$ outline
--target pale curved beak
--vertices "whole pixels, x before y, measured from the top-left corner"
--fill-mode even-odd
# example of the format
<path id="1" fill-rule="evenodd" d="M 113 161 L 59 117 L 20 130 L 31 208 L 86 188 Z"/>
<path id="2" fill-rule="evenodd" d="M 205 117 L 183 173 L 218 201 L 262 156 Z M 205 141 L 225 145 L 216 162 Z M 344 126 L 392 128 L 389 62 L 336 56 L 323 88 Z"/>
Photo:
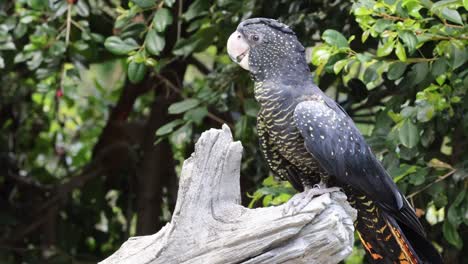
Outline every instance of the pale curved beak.
<path id="1" fill-rule="evenodd" d="M 227 50 L 230 58 L 244 69 L 249 70 L 248 60 L 249 50 L 250 48 L 248 44 L 241 33 L 237 31 L 233 32 L 235 33 L 232 33 L 228 40 L 227 45 Z"/>

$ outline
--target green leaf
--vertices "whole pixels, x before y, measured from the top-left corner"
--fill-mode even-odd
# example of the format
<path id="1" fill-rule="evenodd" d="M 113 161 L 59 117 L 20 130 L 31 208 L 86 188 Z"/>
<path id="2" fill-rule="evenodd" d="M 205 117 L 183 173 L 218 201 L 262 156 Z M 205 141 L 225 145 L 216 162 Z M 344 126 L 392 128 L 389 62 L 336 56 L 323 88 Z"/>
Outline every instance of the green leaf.
<path id="1" fill-rule="evenodd" d="M 419 132 L 417 126 L 412 123 L 408 118 L 407 120 L 403 121 L 403 125 L 400 128 L 398 132 L 400 142 L 406 147 L 411 148 L 415 147 L 419 141 Z"/>
<path id="2" fill-rule="evenodd" d="M 88 5 L 87 5 L 86 1 L 77 1 L 75 5 L 76 10 L 79 15 L 85 17 L 89 16 L 90 13 Z"/>
<path id="3" fill-rule="evenodd" d="M 380 42 L 377 51 L 377 56 L 379 57 L 383 57 L 388 55 L 392 52 L 394 47 L 394 43 L 393 39 L 389 39 L 384 43 Z"/>
<path id="4" fill-rule="evenodd" d="M 129 64 L 127 72 L 130 82 L 135 83 L 142 81 L 146 73 L 146 65 L 143 63 L 138 63 L 133 61 L 129 63 Z"/>
<path id="5" fill-rule="evenodd" d="M 349 60 L 348 59 L 344 59 L 339 61 L 338 61 L 334 64 L 333 69 L 335 74 L 338 74 L 344 67 L 345 66 L 348 64 Z"/>
<path id="6" fill-rule="evenodd" d="M 370 30 L 365 30 L 367 31 L 364 31 L 361 37 L 361 42 L 364 43 L 368 38 L 370 34 Z"/>
<path id="7" fill-rule="evenodd" d="M 137 5 L 142 8 L 149 8 L 155 6 L 156 2 L 156 0 L 132 0 L 132 2 L 133 2 Z"/>
<path id="8" fill-rule="evenodd" d="M 168 9 L 164 8 L 160 8 L 155 14 L 152 22 L 155 29 L 159 32 L 163 32 L 169 24 L 170 25 L 173 21 L 172 15 L 171 13 Z"/>
<path id="9" fill-rule="evenodd" d="M 398 61 L 393 63 L 389 66 L 389 69 L 387 75 L 388 79 L 391 80 L 396 80 L 400 78 L 403 74 L 405 71 L 407 67 L 407 64 L 403 62 Z"/>
<path id="10" fill-rule="evenodd" d="M 35 16 L 30 15 L 26 15 L 26 16 L 21 17 L 20 22 L 24 24 L 28 24 L 32 22 L 38 18 Z"/>
<path id="11" fill-rule="evenodd" d="M 461 250 L 463 246 L 463 242 L 456 228 L 448 221 L 444 221 L 443 226 L 443 234 L 445 239 L 452 245 L 459 250 Z"/>
<path id="12" fill-rule="evenodd" d="M 107 38 L 104 44 L 107 50 L 117 55 L 124 55 L 135 49 L 139 48 L 139 45 L 132 39 L 127 39 L 124 41 L 118 37 L 116 36 L 112 36 L 108 38 Z"/>
<path id="13" fill-rule="evenodd" d="M 457 42 L 452 42 L 449 47 L 446 51 L 445 55 L 448 60 L 449 65 L 454 69 L 455 69 L 461 66 L 465 63 L 468 58 L 468 53 L 465 46 L 462 43 L 461 45 Z"/>
<path id="14" fill-rule="evenodd" d="M 461 224 L 463 220 L 462 212 L 460 212 L 458 208 L 463 201 L 464 197 L 465 199 L 466 190 L 462 190 L 457 196 L 454 201 L 449 208 L 447 214 L 447 218 L 450 223 L 455 227 L 457 228 Z"/>
<path id="15" fill-rule="evenodd" d="M 268 207 L 269 206 L 271 201 L 272 201 L 273 197 L 270 193 L 269 195 L 267 195 L 263 198 L 262 203 L 264 207 Z"/>
<path id="16" fill-rule="evenodd" d="M 417 84 L 418 84 L 424 80 L 425 80 L 427 75 L 429 72 L 429 67 L 427 62 L 420 62 L 412 66 L 412 70 L 414 71 L 415 75 L 414 83 Z"/>
<path id="17" fill-rule="evenodd" d="M 348 43 L 345 37 L 339 32 L 335 30 L 331 29 L 326 29 L 322 35 L 322 39 L 328 44 L 339 48 L 346 48 L 348 47 Z"/>
<path id="18" fill-rule="evenodd" d="M 193 108 L 197 107 L 200 103 L 200 102 L 198 99 L 194 98 L 189 98 L 191 99 L 186 99 L 180 102 L 174 103 L 173 104 L 169 106 L 168 111 L 171 114 L 177 114 L 185 112 Z"/>
<path id="19" fill-rule="evenodd" d="M 214 25 L 209 27 L 203 28 L 197 31 L 197 33 L 193 35 L 188 39 L 182 39 L 178 40 L 173 50 L 173 54 L 180 56 L 186 56 L 193 52 L 199 52 L 204 50 L 212 44 L 215 37 L 218 33 L 218 29 Z"/>
<path id="20" fill-rule="evenodd" d="M 188 112 L 185 112 L 183 119 L 187 121 L 191 121 L 198 125 L 201 125 L 203 120 L 206 116 L 208 113 L 207 107 L 206 106 L 202 106 L 186 111 Z"/>
<path id="21" fill-rule="evenodd" d="M 206 14 L 209 9 L 210 3 L 210 1 L 206 0 L 197 0 L 191 4 L 188 9 L 184 14 L 183 16 L 186 20 L 190 20 L 199 16 Z"/>
<path id="22" fill-rule="evenodd" d="M 442 194 L 440 195 L 436 195 L 434 198 L 434 203 L 431 203 L 427 209 L 425 218 L 428 223 L 432 226 L 437 224 L 438 223 L 443 221 L 445 217 L 445 208 L 442 207 L 444 206 L 439 206 L 440 204 L 444 204 L 444 197 L 446 201 L 446 196 Z M 438 211 L 437 208 L 441 208 Z"/>
<path id="23" fill-rule="evenodd" d="M 126 25 L 125 25 L 122 30 L 120 36 L 120 38 L 124 39 L 131 38 L 139 38 L 142 34 L 143 32 L 147 30 L 147 26 L 145 24 L 141 23 L 130 23 Z"/>
<path id="24" fill-rule="evenodd" d="M 410 53 L 413 53 L 416 49 L 417 43 L 418 45 L 418 40 L 414 33 L 410 31 L 401 31 L 403 32 L 399 32 L 399 36 L 408 49 L 409 54 Z"/>
<path id="25" fill-rule="evenodd" d="M 425 181 L 430 169 L 428 168 L 420 168 L 414 173 L 410 175 L 409 179 L 409 183 L 410 183 L 416 186 L 419 185 L 423 184 Z"/>
<path id="26" fill-rule="evenodd" d="M 24 24 L 20 23 L 19 22 L 14 30 L 14 35 L 16 38 L 20 38 L 26 34 L 27 30 L 27 26 Z"/>
<path id="27" fill-rule="evenodd" d="M 44 60 L 43 53 L 38 51 L 31 53 L 33 54 L 31 59 L 26 63 L 28 67 L 29 70 L 33 70 L 39 67 L 43 61 Z"/>
<path id="28" fill-rule="evenodd" d="M 402 44 L 398 41 L 396 45 L 395 53 L 400 61 L 401 61 L 405 62 L 407 59 L 406 52 Z"/>
<path id="29" fill-rule="evenodd" d="M 447 72 L 448 67 L 447 62 L 445 58 L 440 58 L 433 62 L 433 63 L 431 67 L 431 72 L 434 77 L 436 77 L 443 74 Z"/>
<path id="30" fill-rule="evenodd" d="M 393 22 L 389 20 L 385 19 L 380 19 L 378 20 L 377 20 L 373 28 L 377 33 L 381 33 L 383 32 L 390 27 L 393 26 Z"/>
<path id="31" fill-rule="evenodd" d="M 417 107 L 417 120 L 421 122 L 427 122 L 431 120 L 434 117 L 435 113 L 435 109 L 433 105 L 423 105 L 425 106 Z"/>
<path id="32" fill-rule="evenodd" d="M 199 40 L 194 41 L 190 39 L 184 39 L 182 38 L 178 40 L 173 50 L 173 54 L 179 56 L 186 56 L 193 52 L 193 51 L 196 47 L 197 44 Z"/>
<path id="33" fill-rule="evenodd" d="M 401 164 L 400 167 L 393 171 L 392 172 L 393 180 L 396 182 L 398 182 L 405 178 L 409 175 L 416 173 L 418 169 L 418 167 L 413 165 L 413 166 L 406 164 Z"/>
<path id="34" fill-rule="evenodd" d="M 184 121 L 180 119 L 178 119 L 173 121 L 172 121 L 160 127 L 156 132 L 156 136 L 161 136 L 166 135 L 172 132 L 173 132 L 174 128 L 184 123 Z"/>
<path id="35" fill-rule="evenodd" d="M 325 64 L 327 62 L 331 55 L 329 48 L 325 45 L 320 45 L 315 47 L 314 47 L 312 51 L 312 57 L 311 62 L 315 65 L 317 66 L 321 64 Z"/>
<path id="36" fill-rule="evenodd" d="M 162 50 L 164 49 L 165 43 L 165 39 L 158 34 L 155 29 L 151 29 L 146 36 L 145 44 L 146 50 L 150 53 L 154 55 L 159 55 Z"/>
<path id="37" fill-rule="evenodd" d="M 421 5 L 421 1 L 417 0 L 404 0 L 402 6 L 403 6 L 407 9 L 408 13 L 409 14 L 414 17 L 418 18 L 422 18 L 419 12 L 419 11 L 423 6 Z"/>
<path id="38" fill-rule="evenodd" d="M 47 8 L 47 2 L 42 0 L 28 0 L 27 2 L 28 4 L 32 9 L 39 10 Z"/>
<path id="39" fill-rule="evenodd" d="M 364 83 L 368 84 L 369 83 L 377 79 L 378 77 L 378 75 L 376 71 L 373 67 L 375 65 L 371 65 L 365 70 L 363 78 Z"/>
<path id="40" fill-rule="evenodd" d="M 190 143 L 192 132 L 193 134 L 193 127 L 191 123 L 192 122 L 188 122 L 176 130 L 171 134 L 170 141 L 176 146 L 181 146 L 186 145 Z"/>
<path id="41" fill-rule="evenodd" d="M 421 144 L 425 147 L 427 148 L 434 140 L 435 138 L 435 133 L 433 128 L 431 127 L 425 129 L 421 137 Z"/>
<path id="42" fill-rule="evenodd" d="M 357 16 L 371 15 L 373 12 L 372 10 L 363 6 L 361 6 L 355 9 L 354 10 L 354 14 Z"/>
<path id="43" fill-rule="evenodd" d="M 463 0 L 463 5 L 466 10 L 468 10 L 468 0 Z"/>
<path id="44" fill-rule="evenodd" d="M 197 39 L 195 48 L 194 48 L 193 52 L 200 52 L 206 50 L 213 42 L 215 38 L 219 33 L 219 29 L 215 26 L 211 26 L 200 29 L 197 32 L 192 38 Z"/>
<path id="45" fill-rule="evenodd" d="M 448 7 L 444 7 L 443 9 L 442 7 L 441 13 L 442 17 L 450 21 L 458 24 L 463 25 L 463 23 L 462 19 L 460 15 L 457 10 L 446 8 Z"/>
<path id="46" fill-rule="evenodd" d="M 176 0 L 164 0 L 165 5 L 169 7 L 172 7 Z"/>
<path id="47" fill-rule="evenodd" d="M 0 43 L 0 50 L 15 50 L 16 48 L 15 44 L 12 42 L 6 42 L 4 43 Z"/>
<path id="48" fill-rule="evenodd" d="M 279 205 L 284 203 L 288 201 L 292 196 L 291 194 L 283 193 L 281 193 L 281 194 L 275 197 L 270 203 L 272 205 Z"/>

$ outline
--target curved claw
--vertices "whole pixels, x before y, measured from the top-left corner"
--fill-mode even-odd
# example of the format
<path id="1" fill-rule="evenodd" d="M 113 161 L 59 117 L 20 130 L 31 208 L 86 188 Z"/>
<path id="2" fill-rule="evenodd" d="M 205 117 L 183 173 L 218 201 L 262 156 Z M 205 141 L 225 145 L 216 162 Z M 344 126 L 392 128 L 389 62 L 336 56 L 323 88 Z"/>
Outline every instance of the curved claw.
<path id="1" fill-rule="evenodd" d="M 291 199 L 285 206 L 283 213 L 284 216 L 288 215 L 289 216 L 296 214 L 303 210 L 310 202 L 314 197 L 322 195 L 328 193 L 340 191 L 340 188 L 336 187 L 326 188 L 319 184 L 313 185 L 315 187 L 298 194 L 291 198 Z"/>

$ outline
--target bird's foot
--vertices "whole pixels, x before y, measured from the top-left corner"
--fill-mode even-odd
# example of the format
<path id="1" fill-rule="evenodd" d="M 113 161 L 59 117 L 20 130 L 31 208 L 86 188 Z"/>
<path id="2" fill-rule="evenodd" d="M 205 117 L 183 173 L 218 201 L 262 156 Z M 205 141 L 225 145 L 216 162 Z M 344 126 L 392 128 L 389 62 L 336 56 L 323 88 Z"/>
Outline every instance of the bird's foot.
<path id="1" fill-rule="evenodd" d="M 291 199 L 285 206 L 283 211 L 283 215 L 292 215 L 296 214 L 304 209 L 310 202 L 314 197 L 322 195 L 328 193 L 340 191 L 339 187 L 324 188 L 325 185 L 317 184 L 312 188 L 307 188 L 301 193 L 297 194 L 293 197 Z"/>

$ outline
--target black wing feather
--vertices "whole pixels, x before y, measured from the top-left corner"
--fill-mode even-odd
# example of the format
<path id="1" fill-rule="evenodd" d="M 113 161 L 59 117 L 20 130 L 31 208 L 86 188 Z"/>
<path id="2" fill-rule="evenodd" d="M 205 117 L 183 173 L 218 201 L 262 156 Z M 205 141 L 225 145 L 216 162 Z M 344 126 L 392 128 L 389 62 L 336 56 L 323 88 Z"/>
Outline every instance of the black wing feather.
<path id="1" fill-rule="evenodd" d="M 419 221 L 404 197 L 399 191 L 396 185 L 377 159 L 349 116 L 337 106 L 329 107 L 330 102 L 326 102 L 319 97 L 319 99 L 302 102 L 296 106 L 294 114 L 296 125 L 304 139 L 306 148 L 329 174 L 336 177 L 337 181 L 357 189 L 379 204 L 384 209 L 393 213 L 397 219 L 404 222 L 417 232 L 424 236 L 424 231 Z"/>

